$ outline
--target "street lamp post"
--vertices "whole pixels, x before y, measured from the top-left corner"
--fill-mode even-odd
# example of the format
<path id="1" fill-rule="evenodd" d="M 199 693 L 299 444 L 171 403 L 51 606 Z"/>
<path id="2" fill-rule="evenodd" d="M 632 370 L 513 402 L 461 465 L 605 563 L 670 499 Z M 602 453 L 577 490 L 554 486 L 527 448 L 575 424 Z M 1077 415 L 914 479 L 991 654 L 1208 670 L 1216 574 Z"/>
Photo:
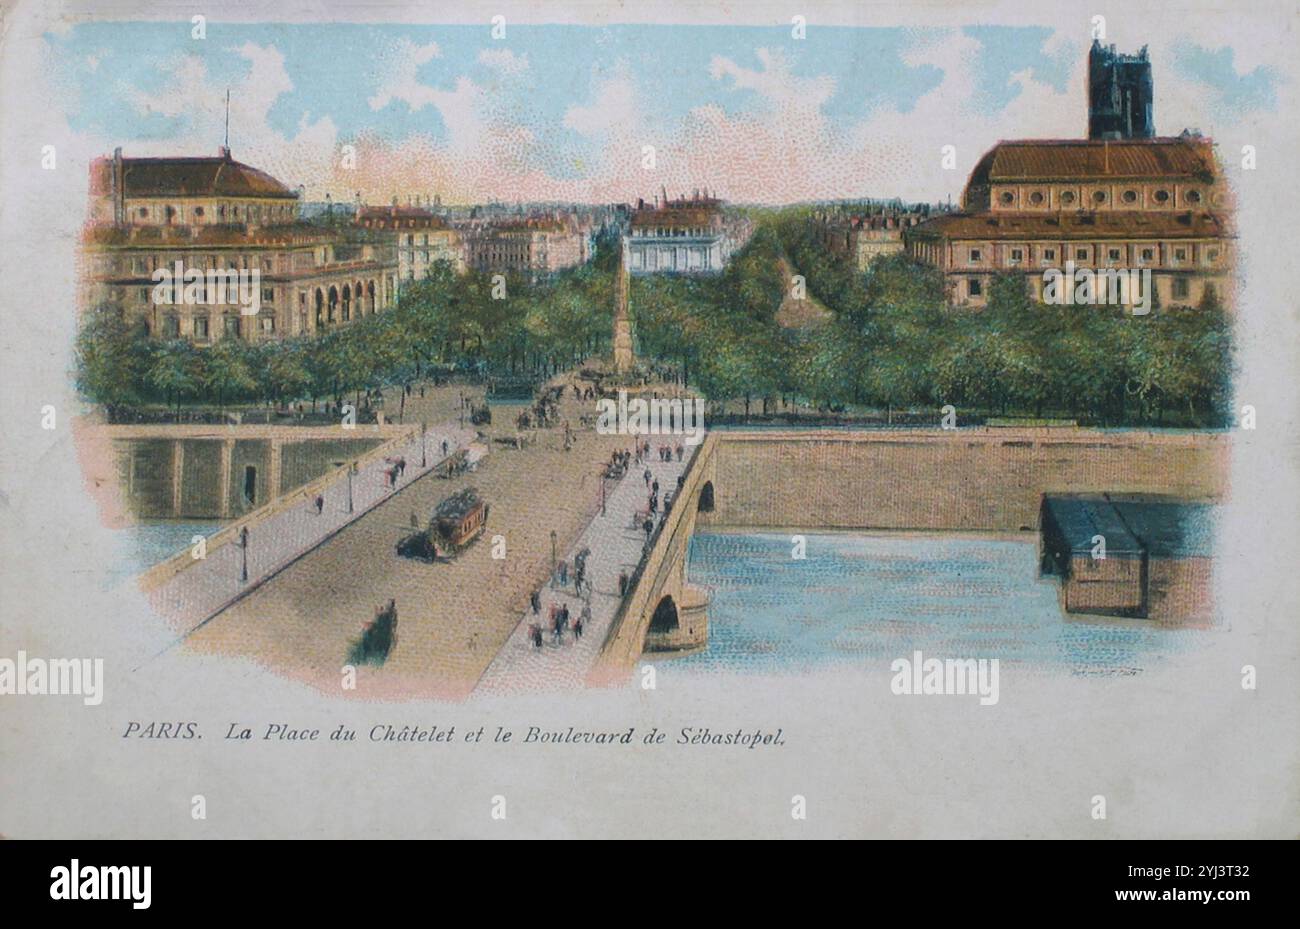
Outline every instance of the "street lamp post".
<path id="1" fill-rule="evenodd" d="M 601 513 L 602 517 L 606 515 L 606 476 L 602 471 L 601 478 Z"/>
<path id="2" fill-rule="evenodd" d="M 354 512 L 353 487 L 353 475 L 356 469 L 356 463 L 354 462 L 348 466 L 348 513 L 351 514 Z"/>
<path id="3" fill-rule="evenodd" d="M 247 562 L 248 540 L 249 535 L 247 525 L 241 528 L 240 538 L 241 546 L 241 582 L 248 582 L 248 566 Z"/>
<path id="4" fill-rule="evenodd" d="M 427 468 L 427 458 L 425 437 L 426 431 L 426 423 L 422 421 L 421 424 L 421 445 L 422 457 L 421 468 Z"/>
<path id="5" fill-rule="evenodd" d="M 557 542 L 557 535 L 556 530 L 550 530 L 550 537 L 552 553 L 552 566 L 551 570 L 552 584 L 554 586 L 555 570 L 556 570 L 557 558 L 556 546 Z"/>

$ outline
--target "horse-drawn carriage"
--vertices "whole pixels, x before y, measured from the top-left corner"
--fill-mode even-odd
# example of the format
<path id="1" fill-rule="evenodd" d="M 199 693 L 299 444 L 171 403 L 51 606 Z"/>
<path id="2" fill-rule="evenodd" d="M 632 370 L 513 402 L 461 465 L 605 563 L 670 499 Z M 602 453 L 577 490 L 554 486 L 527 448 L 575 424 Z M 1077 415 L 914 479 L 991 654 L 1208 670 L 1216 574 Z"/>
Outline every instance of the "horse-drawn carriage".
<path id="1" fill-rule="evenodd" d="M 457 448 L 435 467 L 435 474 L 440 478 L 449 479 L 465 472 L 469 468 L 468 454 L 466 448 Z"/>

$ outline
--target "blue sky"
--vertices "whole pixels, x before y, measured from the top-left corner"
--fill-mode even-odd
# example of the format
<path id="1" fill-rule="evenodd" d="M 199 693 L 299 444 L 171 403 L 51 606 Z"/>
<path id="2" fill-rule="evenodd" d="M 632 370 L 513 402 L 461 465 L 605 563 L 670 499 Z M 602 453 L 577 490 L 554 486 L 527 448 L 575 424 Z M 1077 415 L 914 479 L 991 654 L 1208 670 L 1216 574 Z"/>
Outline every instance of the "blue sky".
<path id="1" fill-rule="evenodd" d="M 65 110 L 70 130 L 138 152 L 213 150 L 220 141 L 220 95 L 232 87 L 232 148 L 304 175 L 294 179 L 323 190 L 352 186 L 378 198 L 416 168 L 416 155 L 438 162 L 428 173 L 451 197 L 481 197 L 492 182 L 532 196 L 546 192 L 599 199 L 607 189 L 630 196 L 647 185 L 624 165 L 648 143 L 675 155 L 665 170 L 672 184 L 720 186 L 728 196 L 762 199 L 767 188 L 789 197 L 914 194 L 876 186 L 899 182 L 901 165 L 875 170 L 869 158 L 905 161 L 912 138 L 931 148 L 947 135 L 973 149 L 1000 138 L 1082 133 L 1084 105 L 1079 89 L 1087 40 L 1065 40 L 1049 27 L 971 27 L 949 30 L 809 26 L 805 40 L 793 39 L 788 29 L 748 26 L 511 26 L 507 40 L 494 40 L 485 26 L 208 24 L 206 40 L 192 39 L 188 22 L 101 22 L 46 36 L 54 66 L 71 91 Z M 1279 73 L 1263 65 L 1241 74 L 1230 47 L 1210 49 L 1180 37 L 1156 55 L 1157 125 L 1172 135 L 1188 115 L 1215 127 L 1236 114 L 1276 110 Z M 336 146 L 361 139 L 385 156 L 354 177 L 338 178 L 328 162 Z M 1174 96 L 1205 100 L 1205 113 L 1172 113 L 1161 106 L 1161 91 L 1175 83 L 1201 92 Z M 711 145 L 744 150 L 734 159 L 686 150 Z M 754 183 L 754 158 L 778 170 Z M 953 179 L 935 176 L 951 192 Z"/>

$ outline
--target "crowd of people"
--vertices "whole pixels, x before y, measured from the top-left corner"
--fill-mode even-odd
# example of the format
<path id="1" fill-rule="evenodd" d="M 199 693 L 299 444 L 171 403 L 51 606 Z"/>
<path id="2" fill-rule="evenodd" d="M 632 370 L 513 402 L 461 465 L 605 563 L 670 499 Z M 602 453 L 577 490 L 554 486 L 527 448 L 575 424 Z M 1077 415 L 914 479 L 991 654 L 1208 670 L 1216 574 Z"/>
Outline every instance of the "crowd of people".
<path id="1" fill-rule="evenodd" d="M 557 559 L 548 584 L 530 593 L 529 602 L 532 617 L 527 627 L 527 640 L 532 651 L 540 651 L 549 644 L 553 647 L 580 640 L 591 625 L 593 584 L 588 564 L 590 549 L 584 548 L 569 559 Z M 643 552 L 652 544 L 656 527 L 671 511 L 675 496 L 681 491 L 684 478 L 678 475 L 674 489 L 662 489 L 652 467 L 656 455 L 659 463 L 682 462 L 686 449 L 681 442 L 656 444 L 642 437 L 636 437 L 628 448 L 613 450 L 603 468 L 603 478 L 620 480 L 635 468 L 641 468 L 646 492 L 646 506 L 633 514 L 633 527 L 645 537 Z M 520 414 L 518 425 L 525 427 L 564 423 L 566 450 L 576 439 L 567 421 L 560 420 L 560 407 L 564 387 L 550 387 L 541 391 L 533 406 Z M 567 385 L 576 401 L 590 400 L 599 394 L 595 387 L 571 382 Z M 617 596 L 621 601 L 629 592 L 632 581 L 627 570 L 621 570 L 617 579 Z M 547 586 L 554 593 L 545 596 Z"/>

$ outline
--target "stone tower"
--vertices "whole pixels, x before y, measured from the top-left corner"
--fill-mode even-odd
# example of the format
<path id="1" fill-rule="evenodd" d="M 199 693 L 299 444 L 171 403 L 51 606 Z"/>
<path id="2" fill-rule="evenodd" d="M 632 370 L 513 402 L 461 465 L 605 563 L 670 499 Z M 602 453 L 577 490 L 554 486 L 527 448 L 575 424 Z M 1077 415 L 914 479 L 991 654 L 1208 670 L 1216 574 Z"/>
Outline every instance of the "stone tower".
<path id="1" fill-rule="evenodd" d="M 1153 83 L 1151 66 L 1146 45 L 1135 55 L 1118 54 L 1114 45 L 1103 47 L 1095 38 L 1089 54 L 1088 100 L 1089 106 L 1088 139 L 1147 139 L 1155 136 L 1153 112 Z"/>
<path id="2" fill-rule="evenodd" d="M 620 236 L 620 251 L 618 267 L 616 273 L 616 305 L 613 324 L 613 363 L 615 372 L 622 374 L 631 371 L 634 361 L 630 319 L 628 311 L 630 282 L 627 268 L 628 256 L 625 242 Z"/>

